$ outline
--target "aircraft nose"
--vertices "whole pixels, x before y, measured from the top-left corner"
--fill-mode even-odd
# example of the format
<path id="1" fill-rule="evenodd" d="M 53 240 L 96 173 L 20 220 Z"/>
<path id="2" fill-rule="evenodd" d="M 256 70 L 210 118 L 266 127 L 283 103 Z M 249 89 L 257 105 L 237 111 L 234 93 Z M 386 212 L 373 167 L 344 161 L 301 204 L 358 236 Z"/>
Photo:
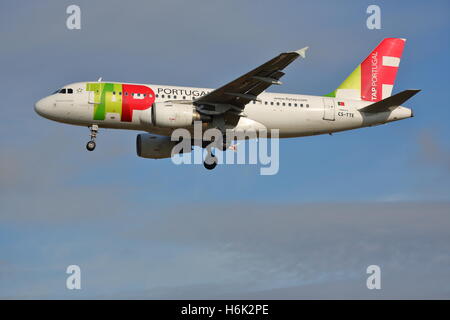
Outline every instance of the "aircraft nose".
<path id="1" fill-rule="evenodd" d="M 46 113 L 46 98 L 44 98 L 36 102 L 34 108 L 36 113 L 40 115 L 45 117 Z"/>

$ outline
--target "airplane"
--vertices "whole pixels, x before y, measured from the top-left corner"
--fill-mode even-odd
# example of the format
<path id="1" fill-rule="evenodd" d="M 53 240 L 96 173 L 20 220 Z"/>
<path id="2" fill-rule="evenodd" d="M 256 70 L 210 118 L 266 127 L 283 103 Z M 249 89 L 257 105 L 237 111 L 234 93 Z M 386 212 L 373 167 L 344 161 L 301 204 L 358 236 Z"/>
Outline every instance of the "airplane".
<path id="1" fill-rule="evenodd" d="M 201 122 L 202 128 L 216 128 L 225 135 L 227 131 L 252 130 L 258 133 L 264 130 L 278 129 L 280 138 L 301 137 L 332 133 L 383 124 L 409 118 L 414 116 L 412 110 L 401 105 L 421 90 L 406 90 L 393 95 L 392 92 L 406 39 L 398 38 L 386 38 L 374 49 L 334 91 L 322 96 L 265 92 L 271 85 L 281 85 L 280 78 L 286 73 L 282 71 L 298 57 L 305 58 L 308 47 L 295 51 L 283 53 L 236 79 L 216 89 L 146 84 L 137 84 L 99 81 L 71 83 L 35 103 L 35 112 L 48 119 L 68 124 L 88 127 L 90 131 L 90 139 L 86 146 L 88 151 L 93 151 L 96 146 L 96 139 L 99 128 L 106 128 L 136 130 L 145 132 L 137 135 L 136 143 L 137 155 L 146 158 L 158 159 L 171 157 L 171 149 L 179 142 L 171 140 L 171 133 L 178 128 L 193 130 L 194 123 Z M 217 164 L 217 159 L 209 148 L 204 163 L 205 169 L 214 169 Z M 206 148 L 207 141 L 202 141 L 201 147 Z M 226 150 L 229 146 L 224 143 L 222 150 Z"/>

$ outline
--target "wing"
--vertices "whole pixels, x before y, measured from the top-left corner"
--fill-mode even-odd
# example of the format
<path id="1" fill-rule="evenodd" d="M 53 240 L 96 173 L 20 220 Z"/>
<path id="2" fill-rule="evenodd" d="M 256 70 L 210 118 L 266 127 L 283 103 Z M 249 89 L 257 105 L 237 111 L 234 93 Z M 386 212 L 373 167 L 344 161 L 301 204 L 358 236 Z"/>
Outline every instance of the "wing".
<path id="1" fill-rule="evenodd" d="M 282 70 L 299 57 L 305 58 L 308 46 L 299 50 L 291 52 L 283 53 L 242 76 L 215 90 L 195 100 L 194 103 L 198 108 L 200 112 L 204 109 L 206 111 L 212 109 L 207 105 L 230 105 L 238 110 L 243 109 L 246 104 L 253 100 L 257 100 L 257 96 L 273 84 L 278 85 L 282 83 L 278 80 L 285 74 Z"/>

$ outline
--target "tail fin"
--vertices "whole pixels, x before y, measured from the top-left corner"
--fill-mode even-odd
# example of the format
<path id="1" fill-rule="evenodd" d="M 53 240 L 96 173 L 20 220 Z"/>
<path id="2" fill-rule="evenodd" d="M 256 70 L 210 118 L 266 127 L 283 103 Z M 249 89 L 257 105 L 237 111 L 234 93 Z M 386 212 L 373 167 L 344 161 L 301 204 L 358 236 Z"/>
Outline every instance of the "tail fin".
<path id="1" fill-rule="evenodd" d="M 406 39 L 396 38 L 385 38 L 370 54 L 350 75 L 336 90 L 326 96 L 376 102 L 391 96 L 392 91 Z"/>

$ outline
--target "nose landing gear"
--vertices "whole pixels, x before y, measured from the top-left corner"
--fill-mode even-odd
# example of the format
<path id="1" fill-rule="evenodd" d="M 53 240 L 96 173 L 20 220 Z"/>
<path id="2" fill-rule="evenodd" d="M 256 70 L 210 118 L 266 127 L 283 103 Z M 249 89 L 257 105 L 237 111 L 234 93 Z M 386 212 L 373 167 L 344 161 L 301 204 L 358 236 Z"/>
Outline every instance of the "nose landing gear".
<path id="1" fill-rule="evenodd" d="M 90 132 L 90 136 L 91 140 L 86 144 L 86 148 L 88 151 L 92 151 L 95 149 L 96 145 L 95 141 L 98 131 L 98 125 L 94 125 L 96 124 L 93 125 L 89 127 Z"/>

